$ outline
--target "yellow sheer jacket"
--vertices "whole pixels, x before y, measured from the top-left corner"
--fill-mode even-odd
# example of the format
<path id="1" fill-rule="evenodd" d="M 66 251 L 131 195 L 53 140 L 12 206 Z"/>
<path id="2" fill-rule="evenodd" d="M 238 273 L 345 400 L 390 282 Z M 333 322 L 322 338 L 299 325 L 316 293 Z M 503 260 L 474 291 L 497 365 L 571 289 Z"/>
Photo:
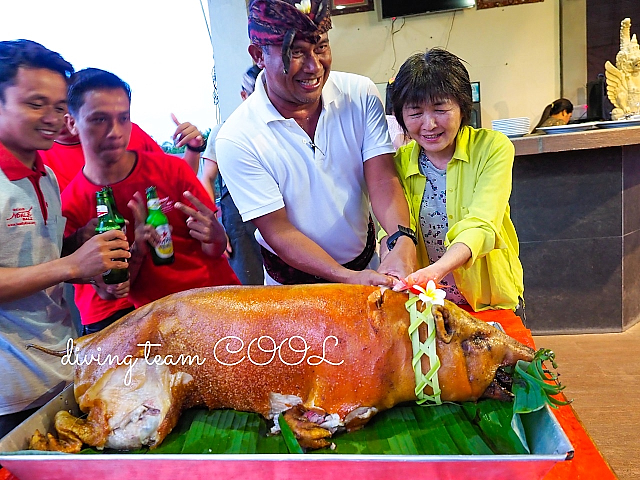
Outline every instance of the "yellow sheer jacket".
<path id="1" fill-rule="evenodd" d="M 523 270 L 518 257 L 519 247 L 517 235 L 510 217 L 509 199 L 512 186 L 512 169 L 514 158 L 514 146 L 506 136 L 498 132 L 464 126 L 456 136 L 456 149 L 446 171 L 446 200 L 449 229 L 445 244 L 447 248 L 460 241 L 470 248 L 472 256 L 465 265 L 452 271 L 457 286 L 474 311 L 493 309 L 515 309 L 523 292 Z M 422 268 L 430 264 L 419 222 L 421 204 L 427 179 L 419 172 L 418 159 L 421 148 L 414 140 L 407 145 L 399 148 L 395 156 L 395 165 L 409 206 L 411 217 L 411 228 L 417 232 L 418 244 L 417 250 L 419 267 Z M 379 238 L 385 236 L 386 232 L 380 231 Z"/>

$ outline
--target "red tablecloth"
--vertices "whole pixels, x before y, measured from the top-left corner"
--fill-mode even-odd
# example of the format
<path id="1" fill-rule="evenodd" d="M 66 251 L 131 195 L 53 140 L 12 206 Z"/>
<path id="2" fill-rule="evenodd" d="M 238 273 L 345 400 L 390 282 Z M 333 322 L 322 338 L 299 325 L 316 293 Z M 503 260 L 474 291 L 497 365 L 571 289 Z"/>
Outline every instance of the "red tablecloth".
<path id="1" fill-rule="evenodd" d="M 572 408 L 570 404 L 553 411 L 575 450 L 574 459 L 557 463 L 545 477 L 545 480 L 582 480 L 591 479 L 604 480 L 617 478 L 608 465 L 583 427 Z M 473 315 L 485 321 L 492 321 L 500 323 L 508 334 L 519 341 L 534 348 L 535 346 L 530 330 L 526 329 L 522 323 L 521 319 L 510 311 L 501 310 L 472 313 Z"/>
<path id="2" fill-rule="evenodd" d="M 546 476 L 544 480 L 588 480 L 595 479 L 599 480 L 616 479 L 616 477 L 600 453 L 576 416 L 570 404 L 553 411 L 572 444 L 575 450 L 574 459 L 557 463 Z M 506 333 L 521 342 L 535 348 L 534 342 L 530 330 L 526 329 L 519 318 L 512 311 L 489 311 L 473 313 L 476 317 L 486 321 L 493 321 L 501 324 Z M 0 480 L 19 480 L 4 469 L 0 469 Z"/>

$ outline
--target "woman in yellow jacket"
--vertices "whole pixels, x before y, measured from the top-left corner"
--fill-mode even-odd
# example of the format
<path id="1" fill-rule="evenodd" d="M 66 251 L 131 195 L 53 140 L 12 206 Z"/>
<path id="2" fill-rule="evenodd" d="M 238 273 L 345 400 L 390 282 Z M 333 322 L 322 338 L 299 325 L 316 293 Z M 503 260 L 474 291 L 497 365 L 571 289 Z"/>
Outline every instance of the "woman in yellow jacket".
<path id="1" fill-rule="evenodd" d="M 512 185 L 513 145 L 503 133 L 468 126 L 472 106 L 471 87 L 468 72 L 458 57 L 442 49 L 430 49 L 426 53 L 413 55 L 401 67 L 394 83 L 392 101 L 397 120 L 413 141 L 397 151 L 395 163 L 411 211 L 411 227 L 417 238 L 419 270 L 407 277 L 406 281 L 422 284 L 432 280 L 443 285 L 449 299 L 459 304 L 467 304 L 475 311 L 494 309 L 517 309 L 523 294 L 523 271 L 518 257 L 519 251 L 518 239 L 510 216 L 509 199 Z M 393 238 L 387 238 L 387 242 L 382 242 L 382 255 L 394 245 Z"/>

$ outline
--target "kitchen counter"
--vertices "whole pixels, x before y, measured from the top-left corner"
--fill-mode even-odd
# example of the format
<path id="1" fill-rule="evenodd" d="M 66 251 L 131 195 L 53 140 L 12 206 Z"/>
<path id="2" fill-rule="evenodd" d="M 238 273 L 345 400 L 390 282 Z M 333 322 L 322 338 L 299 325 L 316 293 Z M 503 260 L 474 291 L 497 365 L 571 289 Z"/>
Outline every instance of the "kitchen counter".
<path id="1" fill-rule="evenodd" d="M 513 138 L 512 142 L 516 149 L 516 156 L 529 155 L 556 152 L 593 149 L 640 144 L 640 126 L 633 127 L 604 129 L 600 128 L 572 133 L 536 135 Z"/>
<path id="2" fill-rule="evenodd" d="M 520 240 L 520 257 L 524 268 L 527 326 L 536 334 L 560 333 L 619 332 L 640 321 L 640 127 L 626 127 L 557 134 L 512 138 L 516 151 L 513 173 L 513 188 L 510 202 L 512 217 Z"/>

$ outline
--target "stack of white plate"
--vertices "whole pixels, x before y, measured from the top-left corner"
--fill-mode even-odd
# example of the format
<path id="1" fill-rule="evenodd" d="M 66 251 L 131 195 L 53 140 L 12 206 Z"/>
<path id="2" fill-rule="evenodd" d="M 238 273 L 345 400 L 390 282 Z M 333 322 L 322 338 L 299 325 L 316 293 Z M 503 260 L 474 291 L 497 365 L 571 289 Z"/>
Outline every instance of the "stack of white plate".
<path id="1" fill-rule="evenodd" d="M 503 133 L 509 137 L 517 137 L 529 133 L 530 129 L 530 121 L 528 117 L 517 117 L 519 118 L 514 118 L 495 120 L 492 121 L 492 129 Z"/>

